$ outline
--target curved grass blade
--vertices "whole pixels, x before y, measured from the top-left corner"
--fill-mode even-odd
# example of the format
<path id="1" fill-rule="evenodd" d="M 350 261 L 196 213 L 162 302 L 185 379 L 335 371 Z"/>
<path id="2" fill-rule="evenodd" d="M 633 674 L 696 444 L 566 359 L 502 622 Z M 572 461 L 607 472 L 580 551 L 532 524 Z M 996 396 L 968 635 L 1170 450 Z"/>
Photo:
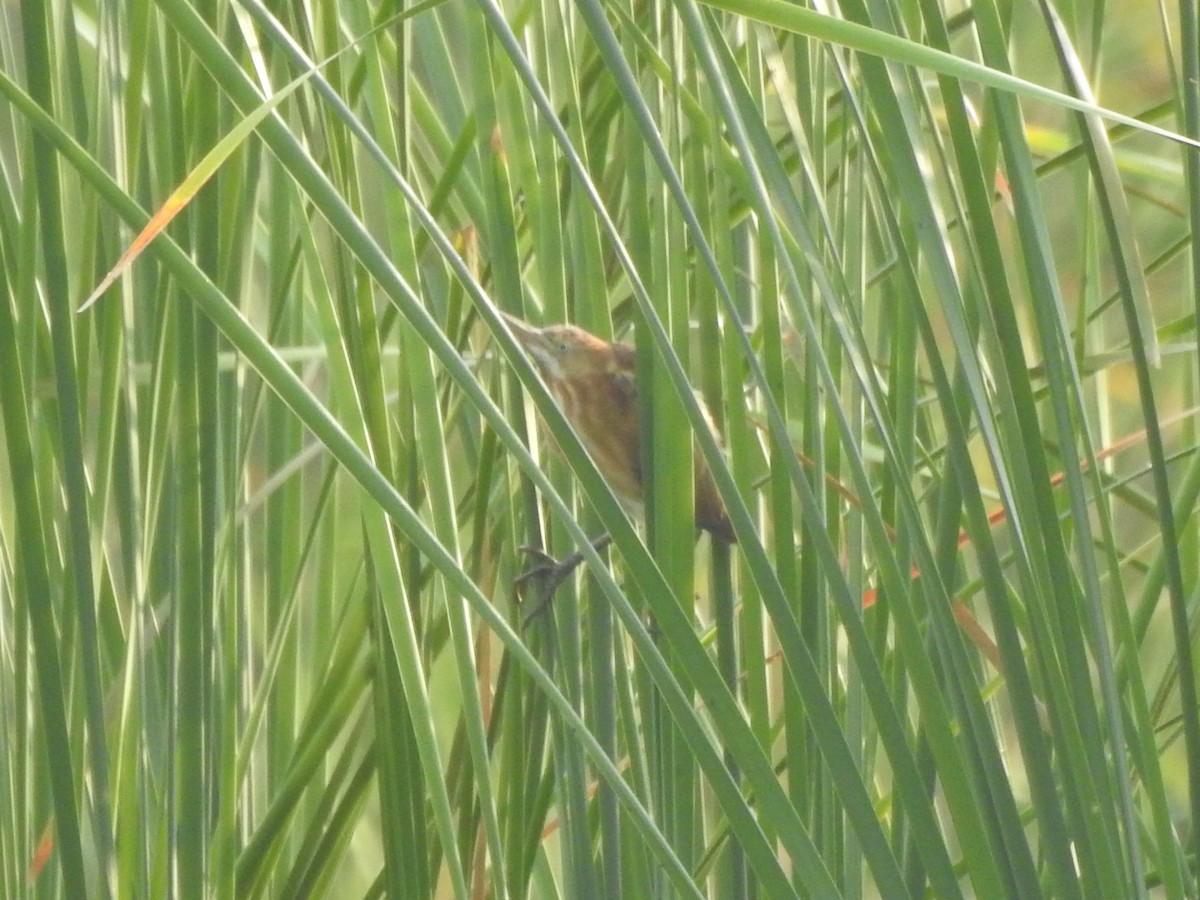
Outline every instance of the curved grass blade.
<path id="1" fill-rule="evenodd" d="M 209 152 L 180 184 L 131 243 L 123 255 L 76 311 L 82 313 L 92 306 L 129 268 L 145 249 L 189 203 L 216 172 L 274 110 L 317 72 L 347 52 L 398 22 L 439 5 L 446 0 L 426 0 L 390 17 L 297 77 L 245 117 L 220 141 Z"/>
<path id="2" fill-rule="evenodd" d="M 1200 141 L 1070 96 L 975 62 L 868 27 L 816 12 L 782 0 L 704 0 L 706 5 L 758 21 L 766 25 L 842 46 L 885 59 L 910 65 L 1014 94 L 1055 104 L 1075 111 L 1099 116 L 1175 142 L 1200 148 Z"/>

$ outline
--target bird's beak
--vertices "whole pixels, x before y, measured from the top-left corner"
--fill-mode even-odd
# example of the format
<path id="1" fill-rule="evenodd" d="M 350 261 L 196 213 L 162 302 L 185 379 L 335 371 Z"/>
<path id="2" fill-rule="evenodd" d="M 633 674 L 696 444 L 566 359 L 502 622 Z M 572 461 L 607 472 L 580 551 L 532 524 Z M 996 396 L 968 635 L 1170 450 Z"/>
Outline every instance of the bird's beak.
<path id="1" fill-rule="evenodd" d="M 520 319 L 501 311 L 502 316 L 515 336 L 543 374 L 558 372 L 558 365 L 545 330 L 529 325 Z"/>
<path id="2" fill-rule="evenodd" d="M 503 318 L 519 341 L 527 348 L 539 345 L 542 337 L 540 330 L 533 327 L 516 317 L 504 312 L 500 311 Z"/>

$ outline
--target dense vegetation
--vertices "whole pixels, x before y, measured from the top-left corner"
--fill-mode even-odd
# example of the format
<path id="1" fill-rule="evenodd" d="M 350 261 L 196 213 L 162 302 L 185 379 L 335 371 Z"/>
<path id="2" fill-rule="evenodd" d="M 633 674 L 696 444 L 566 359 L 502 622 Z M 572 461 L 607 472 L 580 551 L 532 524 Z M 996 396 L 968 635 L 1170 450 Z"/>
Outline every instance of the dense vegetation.
<path id="1" fill-rule="evenodd" d="M 1197 2 L 851 0 L 800 7 L 779 0 L 512 2 L 229 4 L 203 15 L 183 0 L 122 4 L 33 1 L 0 9 L 0 896 L 997 897 L 1197 896 L 1200 736 L 1194 639 L 1200 565 L 1196 276 L 1200 269 L 1200 149 L 1200 63 Z M 567 321 L 637 345 L 648 501 L 645 522 L 628 520 L 497 313 L 542 323 Z M 695 536 L 690 507 L 695 433 L 740 539 L 732 549 Z M 172 195 L 178 215 L 94 306 L 75 311 Z M 588 557 L 540 613 L 528 546 Z M 706 430 L 698 396 L 711 408 L 722 441 Z M 597 554 L 586 540 L 607 530 L 613 545 Z"/>

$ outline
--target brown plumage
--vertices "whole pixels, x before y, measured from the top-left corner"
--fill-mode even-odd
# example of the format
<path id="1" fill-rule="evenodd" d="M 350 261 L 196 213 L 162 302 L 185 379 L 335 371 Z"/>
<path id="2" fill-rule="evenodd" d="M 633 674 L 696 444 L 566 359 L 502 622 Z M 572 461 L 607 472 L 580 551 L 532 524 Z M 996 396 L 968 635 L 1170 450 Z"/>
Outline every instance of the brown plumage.
<path id="1" fill-rule="evenodd" d="M 619 500 L 635 514 L 641 514 L 644 503 L 643 465 L 641 457 L 640 422 L 635 371 L 635 351 L 627 345 L 609 342 L 572 325 L 555 325 L 537 328 L 506 314 L 510 328 L 535 361 L 565 417 L 570 422 Z M 695 525 L 725 543 L 736 543 L 736 537 L 706 462 L 698 447 L 694 451 Z"/>

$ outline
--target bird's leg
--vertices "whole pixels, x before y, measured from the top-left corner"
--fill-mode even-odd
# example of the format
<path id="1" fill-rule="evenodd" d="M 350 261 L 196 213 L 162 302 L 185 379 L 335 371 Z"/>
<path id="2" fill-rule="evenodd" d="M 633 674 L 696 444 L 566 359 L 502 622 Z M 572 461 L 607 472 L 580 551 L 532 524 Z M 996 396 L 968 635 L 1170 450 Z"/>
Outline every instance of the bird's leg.
<path id="1" fill-rule="evenodd" d="M 557 560 L 539 548 L 526 545 L 519 548 L 520 552 L 536 558 L 535 564 L 514 579 L 514 586 L 518 591 L 525 583 L 535 579 L 540 581 L 540 597 L 535 607 L 524 617 L 523 623 L 525 627 L 547 607 L 557 589 L 575 570 L 585 559 L 583 552 L 578 550 L 571 553 L 561 559 Z M 606 532 L 591 541 L 592 546 L 598 553 L 611 543 L 611 535 Z"/>

